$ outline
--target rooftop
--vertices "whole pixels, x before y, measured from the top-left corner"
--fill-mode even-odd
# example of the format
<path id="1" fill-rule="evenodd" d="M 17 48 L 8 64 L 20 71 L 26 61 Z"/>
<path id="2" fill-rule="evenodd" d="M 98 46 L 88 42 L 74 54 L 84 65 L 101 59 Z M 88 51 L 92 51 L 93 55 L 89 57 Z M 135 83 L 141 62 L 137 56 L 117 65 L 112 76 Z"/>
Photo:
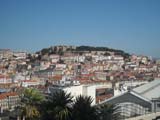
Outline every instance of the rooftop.
<path id="1" fill-rule="evenodd" d="M 132 90 L 147 98 L 151 100 L 154 98 L 159 98 L 160 96 L 160 91 L 159 93 L 160 87 L 160 79 L 156 78 L 158 79 L 156 79 L 153 81 L 145 84 L 141 86 L 134 89 Z"/>

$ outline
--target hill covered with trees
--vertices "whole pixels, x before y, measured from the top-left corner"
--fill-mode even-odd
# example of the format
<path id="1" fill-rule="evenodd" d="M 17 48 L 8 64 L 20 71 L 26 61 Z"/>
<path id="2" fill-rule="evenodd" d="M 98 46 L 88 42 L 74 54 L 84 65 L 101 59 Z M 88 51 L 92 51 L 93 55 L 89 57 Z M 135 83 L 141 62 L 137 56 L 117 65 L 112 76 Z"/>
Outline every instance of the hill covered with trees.
<path id="1" fill-rule="evenodd" d="M 125 58 L 129 58 L 130 54 L 126 52 L 125 52 L 122 50 L 114 49 L 106 47 L 101 47 L 85 46 L 75 46 L 77 47 L 73 46 L 54 46 L 47 48 L 43 48 L 43 49 L 37 52 L 37 53 L 42 55 L 49 54 L 57 54 L 62 55 L 66 52 L 76 53 L 80 53 L 83 54 L 85 52 L 89 52 L 96 51 L 94 52 L 98 51 L 96 52 L 100 51 L 104 51 L 106 53 L 103 55 L 110 55 L 110 53 L 114 53 L 114 55 L 119 55 L 124 57 Z"/>

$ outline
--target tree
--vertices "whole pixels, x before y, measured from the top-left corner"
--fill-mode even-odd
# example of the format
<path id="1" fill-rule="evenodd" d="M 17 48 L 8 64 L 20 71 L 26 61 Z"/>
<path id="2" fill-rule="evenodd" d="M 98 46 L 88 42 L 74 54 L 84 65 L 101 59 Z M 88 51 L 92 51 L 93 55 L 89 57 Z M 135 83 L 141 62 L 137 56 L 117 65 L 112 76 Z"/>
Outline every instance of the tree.
<path id="1" fill-rule="evenodd" d="M 73 103 L 72 98 L 74 98 L 70 95 L 72 94 L 67 94 L 66 92 L 59 90 L 61 91 L 58 91 L 52 94 L 52 95 L 46 103 L 45 105 L 46 107 L 46 112 L 44 116 L 45 120 L 70 120 L 71 118 L 72 112 L 71 107 L 72 101 Z"/>
<path id="2" fill-rule="evenodd" d="M 25 89 L 22 96 L 22 113 L 23 119 L 25 118 L 27 120 L 33 120 L 38 118 L 39 116 L 40 118 L 40 113 L 37 106 L 42 102 L 44 98 L 38 90 L 31 88 L 27 88 L 29 89 Z"/>
<path id="3" fill-rule="evenodd" d="M 82 97 L 81 95 L 77 97 L 74 104 L 73 105 L 73 109 L 72 116 L 73 120 L 98 120 L 97 111 L 95 107 L 91 106 L 92 101 L 93 101 L 91 97 L 83 96 Z"/>
<path id="4" fill-rule="evenodd" d="M 43 48 L 41 51 L 41 55 L 44 55 L 49 53 L 50 49 L 48 48 Z"/>
<path id="5" fill-rule="evenodd" d="M 38 110 L 35 106 L 30 105 L 26 105 L 26 106 L 22 108 L 22 111 L 23 119 L 30 120 L 36 120 L 39 116 L 40 118 L 40 114 Z"/>
<path id="6" fill-rule="evenodd" d="M 57 53 L 57 47 L 55 46 L 53 51 L 56 53 Z"/>
<path id="7" fill-rule="evenodd" d="M 60 48 L 58 52 L 59 55 L 62 56 L 64 55 L 64 52 L 62 48 Z"/>
<path id="8" fill-rule="evenodd" d="M 119 109 L 120 108 L 114 105 L 106 104 L 96 106 L 92 106 L 91 104 L 93 100 L 92 99 L 90 96 L 81 96 L 83 95 L 78 96 L 73 102 L 71 94 L 67 94 L 67 93 L 61 90 L 57 90 L 50 96 L 48 96 L 48 100 L 47 100 L 43 102 L 45 103 L 41 104 L 42 108 L 41 111 L 43 115 L 42 116 L 41 120 L 116 120 L 120 119 L 120 115 L 118 111 Z M 35 113 L 36 115 L 36 112 Z"/>
<path id="9" fill-rule="evenodd" d="M 120 115 L 118 111 L 119 109 L 119 107 L 115 105 L 109 104 L 105 104 L 98 106 L 98 108 L 97 108 L 99 112 L 100 120 L 119 120 L 120 119 Z"/>
<path id="10" fill-rule="evenodd" d="M 105 52 L 104 55 L 105 56 L 110 56 L 110 53 L 109 52 Z"/>

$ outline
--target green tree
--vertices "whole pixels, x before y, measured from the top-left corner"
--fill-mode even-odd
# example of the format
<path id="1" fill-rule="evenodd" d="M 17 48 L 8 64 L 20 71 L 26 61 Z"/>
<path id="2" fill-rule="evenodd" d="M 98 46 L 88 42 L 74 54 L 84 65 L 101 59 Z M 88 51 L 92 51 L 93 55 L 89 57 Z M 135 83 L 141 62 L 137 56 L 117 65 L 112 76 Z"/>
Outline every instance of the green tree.
<path id="1" fill-rule="evenodd" d="M 44 55 L 49 53 L 50 49 L 48 48 L 43 48 L 41 51 L 41 55 Z"/>
<path id="2" fill-rule="evenodd" d="M 59 55 L 62 56 L 64 55 L 64 52 L 62 48 L 60 48 L 58 52 Z"/>
<path id="3" fill-rule="evenodd" d="M 83 96 L 82 97 L 81 95 L 77 97 L 74 104 L 73 105 L 73 109 L 72 116 L 73 120 L 98 120 L 97 111 L 95 107 L 91 106 L 92 101 L 93 101 L 91 97 Z"/>
<path id="4" fill-rule="evenodd" d="M 66 92 L 62 91 L 58 91 L 52 94 L 52 95 L 46 103 L 45 105 L 46 107 L 45 120 L 70 120 L 71 118 L 72 112 L 71 107 L 72 101 L 73 103 L 72 98 L 74 98 L 70 95 L 72 94 L 67 94 Z"/>
<path id="5" fill-rule="evenodd" d="M 26 89 L 25 89 L 22 95 L 22 113 L 23 119 L 30 120 L 35 120 L 39 118 L 40 117 L 40 113 L 37 106 L 39 106 L 42 101 L 44 100 L 44 96 L 37 90 L 32 88 L 28 88 Z"/>
<path id="6" fill-rule="evenodd" d="M 120 119 L 120 115 L 118 111 L 119 109 L 119 107 L 115 105 L 109 104 L 104 104 L 97 107 L 97 108 L 99 112 L 99 114 L 100 120 L 119 120 Z"/>

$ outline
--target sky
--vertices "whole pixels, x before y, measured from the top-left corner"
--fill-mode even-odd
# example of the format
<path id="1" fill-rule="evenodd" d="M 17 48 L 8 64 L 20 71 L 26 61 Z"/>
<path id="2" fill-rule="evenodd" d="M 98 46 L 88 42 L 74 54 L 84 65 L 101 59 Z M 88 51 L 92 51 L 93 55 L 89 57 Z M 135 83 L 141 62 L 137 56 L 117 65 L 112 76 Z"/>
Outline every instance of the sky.
<path id="1" fill-rule="evenodd" d="M 100 46 L 124 50 L 125 51 L 132 54 L 143 55 L 151 56 L 160 58 L 160 0 L 0 0 L 0 48 L 8 48 L 14 50 L 26 50 L 32 52 L 38 51 L 44 48 L 56 45 L 74 45 L 78 46 L 83 45 L 96 46 Z"/>

